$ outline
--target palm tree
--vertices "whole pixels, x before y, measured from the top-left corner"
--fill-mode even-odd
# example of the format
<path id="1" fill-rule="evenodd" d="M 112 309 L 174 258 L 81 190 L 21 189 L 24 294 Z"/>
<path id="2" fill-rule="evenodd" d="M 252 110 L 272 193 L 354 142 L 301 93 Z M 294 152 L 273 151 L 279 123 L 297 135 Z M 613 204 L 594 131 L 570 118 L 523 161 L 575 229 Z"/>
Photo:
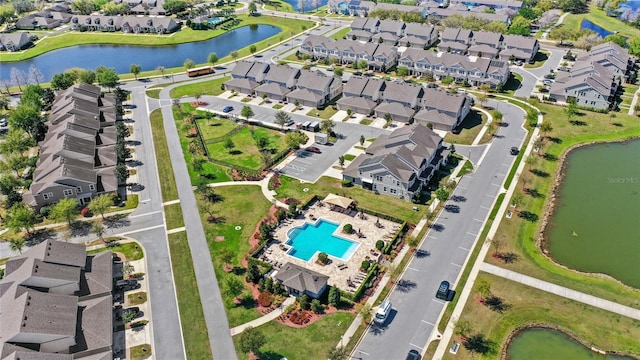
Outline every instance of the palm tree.
<path id="1" fill-rule="evenodd" d="M 532 167 L 537 164 L 537 160 L 536 158 L 532 156 L 528 156 L 525 162 L 528 166 L 529 167 L 529 171 L 532 171 Z"/>
<path id="2" fill-rule="evenodd" d="M 361 317 L 364 324 L 367 324 L 371 322 L 373 313 L 373 310 L 370 304 L 366 303 L 362 304 L 363 303 L 360 303 L 356 305 L 356 311 Z"/>
<path id="3" fill-rule="evenodd" d="M 385 126 L 388 127 L 390 126 L 393 120 L 391 115 L 388 113 L 387 112 L 384 116 L 384 120 L 386 121 Z"/>
<path id="4" fill-rule="evenodd" d="M 10 249 L 15 252 L 16 251 L 18 251 L 21 255 L 22 253 L 22 249 L 23 249 L 25 245 L 25 241 L 24 238 L 14 238 L 10 240 Z"/>
<path id="5" fill-rule="evenodd" d="M 547 121 L 544 121 L 540 126 L 540 130 L 545 138 L 546 138 L 546 134 L 554 130 L 551 124 Z"/>

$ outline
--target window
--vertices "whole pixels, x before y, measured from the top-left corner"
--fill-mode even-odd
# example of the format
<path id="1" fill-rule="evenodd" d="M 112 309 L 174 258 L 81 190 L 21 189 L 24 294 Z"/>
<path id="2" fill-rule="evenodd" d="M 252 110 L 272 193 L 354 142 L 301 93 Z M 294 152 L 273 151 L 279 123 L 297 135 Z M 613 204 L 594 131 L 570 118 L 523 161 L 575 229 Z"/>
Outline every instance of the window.
<path id="1" fill-rule="evenodd" d="M 64 197 L 65 196 L 72 196 L 73 194 L 73 190 L 70 189 L 67 189 L 63 190 Z"/>
<path id="2" fill-rule="evenodd" d="M 376 175 L 376 181 L 383 181 L 383 180 L 382 176 Z"/>
<path id="3" fill-rule="evenodd" d="M 47 193 L 43 193 L 42 195 L 44 200 L 47 200 L 53 197 L 53 193 L 51 192 Z"/>
<path id="4" fill-rule="evenodd" d="M 387 188 L 385 185 L 383 188 L 383 192 L 387 192 Z"/>
<path id="5" fill-rule="evenodd" d="M 95 189 L 95 184 L 90 184 L 89 186 L 89 190 L 92 191 L 96 190 Z"/>
<path id="6" fill-rule="evenodd" d="M 395 188 L 391 188 L 390 191 L 391 194 L 397 194 L 397 190 Z"/>
<path id="7" fill-rule="evenodd" d="M 79 186 L 77 187 L 76 188 L 77 193 L 81 193 L 82 191 L 82 187 Z"/>

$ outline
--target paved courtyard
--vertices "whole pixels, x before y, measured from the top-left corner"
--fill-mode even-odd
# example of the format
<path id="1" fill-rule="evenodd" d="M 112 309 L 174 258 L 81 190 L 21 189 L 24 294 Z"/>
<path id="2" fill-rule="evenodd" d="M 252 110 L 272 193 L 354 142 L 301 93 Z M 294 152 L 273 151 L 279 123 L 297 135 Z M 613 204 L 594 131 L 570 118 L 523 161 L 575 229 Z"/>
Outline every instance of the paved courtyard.
<path id="1" fill-rule="evenodd" d="M 363 274 L 359 269 L 364 260 L 379 261 L 382 253 L 375 248 L 376 240 L 390 241 L 402 225 L 366 214 L 362 216 L 352 211 L 353 216 L 331 210 L 328 204 L 320 206 L 318 201 L 302 215 L 295 219 L 289 220 L 282 224 L 275 230 L 274 237 L 276 241 L 267 246 L 261 256 L 263 260 L 273 263 L 276 270 L 283 265 L 288 262 L 304 267 L 325 275 L 329 276 L 328 284 L 353 293 L 360 284 Z M 326 265 L 316 263 L 317 253 L 307 262 L 287 254 L 291 247 L 285 244 L 288 240 L 287 234 L 292 228 L 302 226 L 306 223 L 314 224 L 321 219 L 327 220 L 339 225 L 334 235 L 356 242 L 358 247 L 351 257 L 345 261 L 330 256 L 330 263 Z M 342 230 L 343 226 L 347 223 L 353 225 L 354 234 L 345 234 Z M 376 221 L 380 224 L 376 227 Z M 358 236 L 358 230 L 362 236 Z"/>

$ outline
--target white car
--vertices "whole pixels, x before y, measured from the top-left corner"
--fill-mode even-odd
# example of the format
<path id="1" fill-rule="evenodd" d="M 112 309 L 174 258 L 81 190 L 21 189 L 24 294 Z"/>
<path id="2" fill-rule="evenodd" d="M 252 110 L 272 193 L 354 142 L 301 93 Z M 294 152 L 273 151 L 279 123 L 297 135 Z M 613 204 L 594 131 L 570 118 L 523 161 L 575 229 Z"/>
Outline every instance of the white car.
<path id="1" fill-rule="evenodd" d="M 1 120 L 0 118 L 0 127 L 6 127 L 8 126 L 8 122 L 7 122 L 6 118 L 2 118 Z"/>

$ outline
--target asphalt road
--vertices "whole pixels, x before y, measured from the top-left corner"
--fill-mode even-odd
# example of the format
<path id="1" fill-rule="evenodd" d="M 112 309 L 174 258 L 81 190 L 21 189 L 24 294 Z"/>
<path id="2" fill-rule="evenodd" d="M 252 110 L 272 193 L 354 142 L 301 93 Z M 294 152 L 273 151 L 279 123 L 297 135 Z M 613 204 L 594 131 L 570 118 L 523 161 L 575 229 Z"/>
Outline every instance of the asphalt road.
<path id="1" fill-rule="evenodd" d="M 513 94 L 517 97 L 528 98 L 536 90 L 536 85 L 543 85 L 539 81 L 552 70 L 556 71 L 559 65 L 562 61 L 562 56 L 565 54 L 566 50 L 553 47 L 548 47 L 544 46 L 543 49 L 551 53 L 547 61 L 539 68 L 527 68 L 515 66 L 511 66 L 510 70 L 515 73 L 522 75 L 523 79 L 520 88 Z"/>
<path id="2" fill-rule="evenodd" d="M 501 185 L 506 177 L 515 159 L 508 151 L 513 146 L 520 147 L 526 135 L 525 131 L 521 126 L 524 122 L 524 112 L 512 105 L 503 102 L 497 103 L 492 100 L 486 104 L 493 107 L 497 106 L 504 115 L 504 122 L 509 125 L 500 128 L 497 135 L 484 154 L 474 172 L 463 177 L 429 232 L 425 237 L 415 256 L 410 262 L 397 287 L 390 294 L 389 299 L 393 305 L 393 310 L 385 326 L 369 328 L 363 339 L 351 355 L 359 359 L 404 359 L 409 350 L 414 349 L 422 352 L 435 332 L 439 315 L 445 305 L 443 301 L 436 299 L 435 294 L 441 280 L 448 280 L 453 287 L 492 207 L 494 200 L 502 189 Z M 464 155 L 464 151 L 470 151 L 470 147 L 457 148 Z M 477 152 L 473 152 L 472 159 L 477 158 Z"/>

